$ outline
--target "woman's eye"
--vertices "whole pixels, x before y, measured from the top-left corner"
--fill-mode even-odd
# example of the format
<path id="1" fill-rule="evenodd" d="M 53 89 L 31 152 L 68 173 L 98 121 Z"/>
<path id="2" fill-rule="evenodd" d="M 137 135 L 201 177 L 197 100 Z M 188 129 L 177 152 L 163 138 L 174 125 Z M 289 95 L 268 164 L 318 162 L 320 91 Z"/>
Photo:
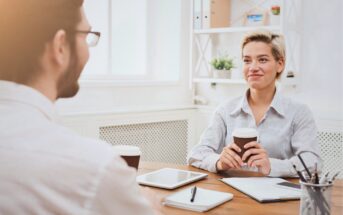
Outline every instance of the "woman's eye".
<path id="1" fill-rule="evenodd" d="M 269 60 L 265 58 L 261 58 L 260 60 L 259 58 L 259 62 L 264 63 L 265 63 Z"/>
<path id="2" fill-rule="evenodd" d="M 246 64 L 250 63 L 251 61 L 249 59 L 245 59 L 242 61 Z"/>

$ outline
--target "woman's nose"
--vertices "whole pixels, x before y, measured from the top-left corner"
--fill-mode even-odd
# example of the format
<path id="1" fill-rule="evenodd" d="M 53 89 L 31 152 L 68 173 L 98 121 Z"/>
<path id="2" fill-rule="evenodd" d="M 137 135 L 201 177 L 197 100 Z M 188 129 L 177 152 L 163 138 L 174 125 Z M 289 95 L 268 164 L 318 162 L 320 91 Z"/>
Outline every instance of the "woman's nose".
<path id="1" fill-rule="evenodd" d="M 255 71 L 259 69 L 258 63 L 256 61 L 252 61 L 249 67 L 249 71 Z"/>

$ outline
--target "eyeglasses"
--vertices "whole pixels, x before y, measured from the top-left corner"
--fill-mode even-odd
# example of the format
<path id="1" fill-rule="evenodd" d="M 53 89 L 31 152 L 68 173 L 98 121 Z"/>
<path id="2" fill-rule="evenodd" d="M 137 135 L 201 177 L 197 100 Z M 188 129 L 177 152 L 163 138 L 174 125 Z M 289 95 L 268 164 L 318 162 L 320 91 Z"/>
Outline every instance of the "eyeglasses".
<path id="1" fill-rule="evenodd" d="M 86 41 L 89 47 L 93 47 L 97 45 L 99 41 L 101 34 L 100 32 L 91 31 L 87 31 L 75 30 L 76 33 L 80 33 L 87 34 L 86 39 Z"/>

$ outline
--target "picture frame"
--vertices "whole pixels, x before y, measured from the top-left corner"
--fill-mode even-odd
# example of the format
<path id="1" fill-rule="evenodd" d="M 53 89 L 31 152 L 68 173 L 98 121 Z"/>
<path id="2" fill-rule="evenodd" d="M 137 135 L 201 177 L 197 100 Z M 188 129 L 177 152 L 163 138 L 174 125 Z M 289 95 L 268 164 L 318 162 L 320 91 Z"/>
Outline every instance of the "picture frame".
<path id="1" fill-rule="evenodd" d="M 243 22 L 243 26 L 262 26 L 267 25 L 268 19 L 268 11 L 266 10 L 255 10 L 247 12 L 244 15 Z"/>

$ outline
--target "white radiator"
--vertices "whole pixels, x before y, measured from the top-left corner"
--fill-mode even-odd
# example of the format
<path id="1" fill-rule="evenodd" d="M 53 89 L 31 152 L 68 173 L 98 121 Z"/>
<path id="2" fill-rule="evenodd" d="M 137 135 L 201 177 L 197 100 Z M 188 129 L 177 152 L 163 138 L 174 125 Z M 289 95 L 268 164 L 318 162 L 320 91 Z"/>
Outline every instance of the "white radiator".
<path id="1" fill-rule="evenodd" d="M 324 172 L 328 171 L 332 174 L 337 173 L 335 172 L 341 171 L 339 176 L 337 177 L 339 178 L 343 178 L 343 132 L 328 132 L 324 131 L 326 132 L 319 132 L 318 134 L 318 138 L 320 146 L 321 154 L 322 158 L 324 161 Z"/>
<path id="2" fill-rule="evenodd" d="M 142 160 L 147 161 L 151 161 L 180 164 L 186 164 L 186 157 L 189 150 L 197 142 L 198 138 L 196 135 L 195 119 L 196 109 L 192 107 L 190 108 L 164 109 L 145 110 L 109 112 L 82 113 L 62 116 L 59 121 L 66 126 L 74 130 L 81 135 L 92 138 L 99 138 L 111 144 L 115 145 L 122 144 L 139 146 L 142 152 Z"/>
<path id="3" fill-rule="evenodd" d="M 186 164 L 188 132 L 188 124 L 187 120 L 178 120 L 174 121 L 170 121 L 134 124 L 108 126 L 104 126 L 99 128 L 100 133 L 99 138 L 114 145 L 122 144 L 127 145 L 134 145 L 140 147 L 142 154 L 141 159 L 144 161 L 151 161 L 172 163 L 181 164 Z"/>
<path id="4" fill-rule="evenodd" d="M 182 110 L 148 111 L 125 113 L 102 113 L 90 114 L 68 115 L 60 118 L 61 123 L 82 135 L 93 138 L 100 138 L 114 145 L 118 144 L 135 145 L 140 147 L 142 151 L 142 160 L 147 161 L 153 161 L 166 162 L 180 164 L 185 164 L 187 153 L 198 141 L 203 130 L 208 124 L 212 111 L 187 109 Z M 343 178 L 343 142 L 342 121 L 320 120 L 318 137 L 322 156 L 324 163 L 324 171 L 336 172 L 341 170 L 340 178 Z"/>

